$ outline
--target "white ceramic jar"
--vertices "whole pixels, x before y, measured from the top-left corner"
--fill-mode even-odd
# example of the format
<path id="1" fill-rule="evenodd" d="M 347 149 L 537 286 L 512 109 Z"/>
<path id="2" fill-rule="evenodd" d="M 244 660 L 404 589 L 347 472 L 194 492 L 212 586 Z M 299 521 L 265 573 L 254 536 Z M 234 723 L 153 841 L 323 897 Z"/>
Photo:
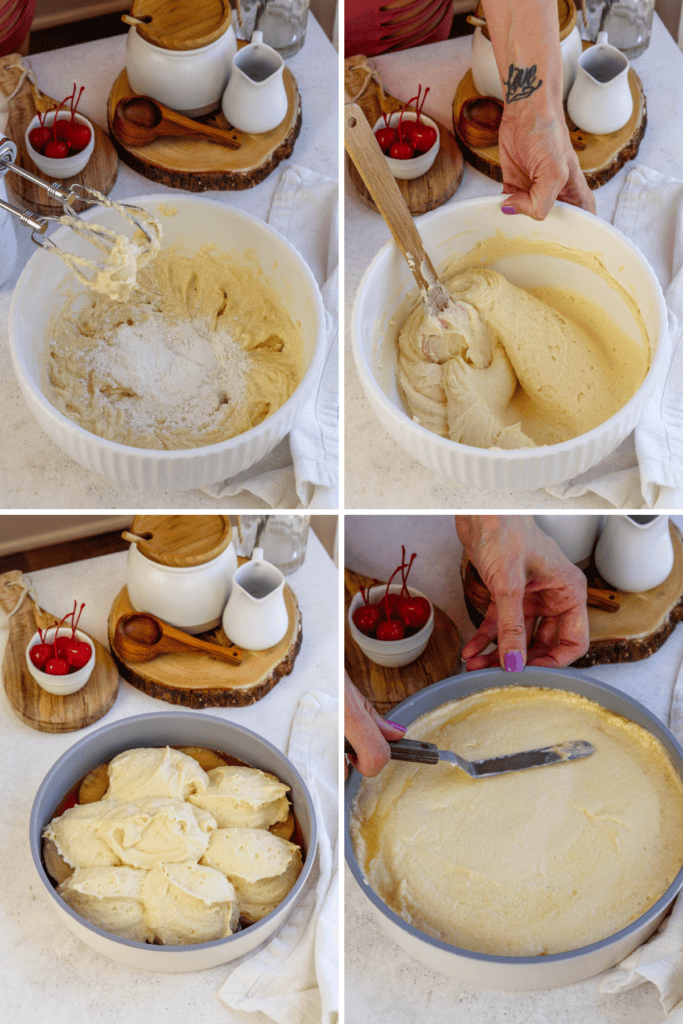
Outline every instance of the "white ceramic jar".
<path id="1" fill-rule="evenodd" d="M 174 110 L 191 117 L 200 116 L 218 108 L 230 76 L 232 59 L 237 51 L 236 35 L 231 24 L 224 33 L 217 39 L 203 47 L 186 50 L 173 50 L 154 45 L 142 38 L 133 26 L 128 33 L 126 70 L 130 87 L 137 94 L 148 95 Z"/>
<path id="2" fill-rule="evenodd" d="M 577 563 L 588 558 L 591 554 L 602 525 L 603 515 L 555 515 L 538 515 L 534 517 L 537 524 L 545 533 L 555 540 L 563 553 L 571 562 Z"/>
<path id="3" fill-rule="evenodd" d="M 481 27 L 476 27 L 472 39 L 472 75 L 475 87 L 481 95 L 492 96 L 504 101 L 503 91 L 491 41 L 484 34 Z M 576 76 L 579 58 L 582 52 L 582 43 L 579 29 L 576 24 L 560 44 L 563 63 L 563 100 L 567 98 Z"/>
<path id="4" fill-rule="evenodd" d="M 218 627 L 232 589 L 233 576 L 237 568 L 237 557 L 227 516 L 191 516 L 137 516 L 133 525 L 133 533 L 144 535 L 151 530 L 154 536 L 147 541 L 130 544 L 127 563 L 127 586 L 130 603 L 136 611 L 152 613 L 164 621 L 193 635 Z M 217 542 L 215 532 L 204 542 L 194 540 L 206 520 L 224 520 L 224 534 Z M 186 530 L 187 543 L 175 544 L 173 534 L 175 529 Z M 219 521 L 216 530 L 222 529 Z"/>

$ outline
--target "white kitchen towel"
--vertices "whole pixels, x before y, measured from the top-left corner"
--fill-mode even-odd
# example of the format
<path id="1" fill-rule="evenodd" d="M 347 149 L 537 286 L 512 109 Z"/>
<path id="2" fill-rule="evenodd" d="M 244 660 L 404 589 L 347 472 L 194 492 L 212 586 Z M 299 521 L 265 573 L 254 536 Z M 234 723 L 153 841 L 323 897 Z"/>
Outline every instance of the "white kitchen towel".
<path id="1" fill-rule="evenodd" d="M 638 166 L 629 173 L 617 204 L 614 225 L 633 241 L 649 262 L 661 284 L 668 310 L 668 334 L 665 360 L 641 419 L 632 436 L 605 460 L 588 472 L 568 482 L 547 488 L 556 497 L 578 497 L 592 491 L 619 508 L 683 508 L 683 181 L 670 177 L 650 168 Z"/>
<path id="2" fill-rule="evenodd" d="M 318 849 L 313 870 L 301 900 L 280 932 L 265 948 L 235 968 L 220 989 L 219 995 L 229 1007 L 245 1012 L 260 1012 L 278 1024 L 335 1024 L 338 1020 L 338 970 L 339 876 L 337 860 L 338 814 L 338 703 L 331 696 L 312 690 L 301 699 L 292 727 L 287 755 L 303 777 L 312 795 L 318 829 Z"/>
<path id="3" fill-rule="evenodd" d="M 607 993 L 617 993 L 627 991 L 647 982 L 653 983 L 659 989 L 661 1005 L 667 1014 L 667 1021 L 673 1024 L 683 1024 L 683 901 L 680 895 L 675 901 L 672 912 L 662 923 L 651 939 L 639 947 L 612 970 L 605 975 L 600 985 L 600 991 Z M 669 718 L 669 726 L 679 742 L 683 742 L 683 664 L 679 669 L 673 692 Z"/>
<path id="4" fill-rule="evenodd" d="M 206 493 L 216 498 L 230 497 L 248 491 L 273 508 L 337 508 L 339 503 L 338 432 L 339 408 L 338 391 L 339 273 L 338 182 L 299 166 L 291 165 L 283 171 L 272 204 L 268 222 L 292 243 L 306 261 L 320 287 L 326 314 L 326 335 L 322 372 L 313 392 L 290 434 L 256 465 L 231 479 L 202 488 Z"/>

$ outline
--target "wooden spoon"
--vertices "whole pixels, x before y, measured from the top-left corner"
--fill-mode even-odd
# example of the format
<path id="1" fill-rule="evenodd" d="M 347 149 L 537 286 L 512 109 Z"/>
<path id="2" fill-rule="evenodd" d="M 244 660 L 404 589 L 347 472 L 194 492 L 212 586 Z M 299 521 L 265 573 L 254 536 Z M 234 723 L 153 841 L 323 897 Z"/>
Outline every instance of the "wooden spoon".
<path id="1" fill-rule="evenodd" d="M 158 136 L 203 137 L 236 150 L 241 146 L 241 135 L 234 129 L 229 131 L 200 123 L 182 115 L 147 96 L 134 95 L 121 99 L 116 106 L 112 127 L 118 139 L 127 146 L 139 147 L 151 144 Z"/>
<path id="2" fill-rule="evenodd" d="M 362 109 L 357 104 L 346 104 L 345 109 L 345 147 L 354 163 L 379 211 L 387 224 L 417 283 L 428 311 L 436 316 L 449 313 L 457 319 L 458 314 L 451 296 L 439 278 L 426 251 L 413 219 Z"/>
<path id="3" fill-rule="evenodd" d="M 115 625 L 114 640 L 118 654 L 127 662 L 149 662 L 162 653 L 201 653 L 239 665 L 243 658 L 243 652 L 235 646 L 226 647 L 201 640 L 166 623 L 149 613 L 130 613 L 120 617 Z"/>

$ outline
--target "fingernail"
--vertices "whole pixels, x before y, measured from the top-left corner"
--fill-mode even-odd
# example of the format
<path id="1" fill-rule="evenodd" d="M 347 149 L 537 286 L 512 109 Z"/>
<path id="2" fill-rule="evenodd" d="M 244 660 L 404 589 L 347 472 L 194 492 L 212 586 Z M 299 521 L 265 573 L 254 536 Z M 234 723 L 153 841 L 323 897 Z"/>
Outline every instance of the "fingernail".
<path id="1" fill-rule="evenodd" d="M 506 653 L 504 660 L 505 670 L 508 672 L 515 672 L 522 671 L 524 664 L 523 656 L 521 652 L 513 650 Z"/>
<path id="2" fill-rule="evenodd" d="M 404 734 L 407 728 L 407 727 L 392 721 L 386 719 L 386 724 L 398 730 Z"/>
<path id="3" fill-rule="evenodd" d="M 503 213 L 510 215 L 516 214 L 519 212 L 516 208 L 509 206 L 502 206 L 501 209 Z"/>

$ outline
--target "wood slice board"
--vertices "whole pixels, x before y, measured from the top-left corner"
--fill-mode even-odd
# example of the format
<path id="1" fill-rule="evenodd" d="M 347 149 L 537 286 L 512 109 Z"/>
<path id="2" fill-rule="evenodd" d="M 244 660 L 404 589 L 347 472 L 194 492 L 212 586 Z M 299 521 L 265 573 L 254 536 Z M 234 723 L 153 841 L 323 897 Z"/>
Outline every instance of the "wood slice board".
<path id="1" fill-rule="evenodd" d="M 135 611 L 129 599 L 126 586 L 117 595 L 110 612 L 108 626 L 111 651 L 120 673 L 132 685 L 153 697 L 174 704 L 195 708 L 249 705 L 255 703 L 272 690 L 282 677 L 291 673 L 302 642 L 302 622 L 297 600 L 290 587 L 285 584 L 284 595 L 289 617 L 288 631 L 280 643 L 264 651 L 245 651 L 242 663 L 238 666 L 214 659 L 202 653 L 164 654 L 146 663 L 127 663 L 118 653 L 114 644 L 115 625 L 120 616 Z M 210 643 L 231 646 L 222 627 L 197 635 Z"/>
<path id="2" fill-rule="evenodd" d="M 418 178 L 406 181 L 395 179 L 411 214 L 415 216 L 425 213 L 442 205 L 454 195 L 461 183 L 464 169 L 463 155 L 456 140 L 447 128 L 438 122 L 440 138 L 440 148 L 432 168 L 425 174 Z M 372 128 L 382 113 L 391 113 L 402 108 L 404 103 L 381 91 L 374 78 L 369 78 L 362 93 L 354 101 L 361 107 Z M 345 60 L 346 87 L 348 96 L 354 96 L 357 91 L 359 62 L 365 61 L 365 57 L 353 57 Z M 364 203 L 377 213 L 377 208 L 352 160 L 347 157 L 350 177 Z"/>
<path id="3" fill-rule="evenodd" d="M 93 154 L 85 168 L 78 175 L 60 180 L 67 188 L 76 183 L 95 189 L 105 195 L 110 192 L 116 181 L 118 170 L 118 157 L 115 149 L 106 133 L 89 118 L 95 132 L 95 145 Z M 6 134 L 17 146 L 16 164 L 35 175 L 48 184 L 52 184 L 55 179 L 47 176 L 37 168 L 28 155 L 24 138 L 26 127 L 38 111 L 33 88 L 27 77 L 9 106 Z M 51 199 L 43 189 L 9 171 L 4 180 L 14 197 L 33 211 L 46 216 L 63 214 L 62 202 Z M 18 65 L 21 56 L 15 54 L 3 59 L 0 65 L 0 88 L 6 97 L 11 95 L 21 78 L 22 69 L 11 65 Z M 90 204 L 77 201 L 72 206 L 77 212 L 87 208 Z M 46 97 L 50 101 L 44 109 L 49 109 L 55 102 Z"/>
<path id="4" fill-rule="evenodd" d="M 612 588 L 620 603 L 619 611 L 609 612 L 588 606 L 590 646 L 587 654 L 573 663 L 573 668 L 587 668 L 597 664 L 629 662 L 645 659 L 657 651 L 669 637 L 677 624 L 683 620 L 683 540 L 675 524 L 669 523 L 674 550 L 674 565 L 668 578 L 659 586 L 642 593 L 629 593 Z M 471 596 L 466 586 L 465 596 L 469 614 L 475 625 L 479 624 L 486 610 L 487 603 Z M 590 585 L 607 588 L 591 561 L 585 571 Z M 466 577 L 468 562 L 464 555 L 460 570 L 464 581 Z"/>
<path id="5" fill-rule="evenodd" d="M 241 190 L 251 188 L 266 178 L 281 161 L 291 156 L 302 122 L 301 100 L 296 81 L 289 68 L 284 66 L 284 82 L 289 104 L 286 117 L 276 129 L 259 135 L 243 133 L 241 148 L 234 150 L 203 138 L 161 137 L 145 147 L 127 146 L 118 139 L 112 127 L 116 105 L 123 98 L 134 95 L 124 69 L 113 84 L 108 101 L 108 120 L 110 135 L 122 160 L 141 175 L 158 183 L 192 192 L 203 192 L 209 190 Z M 232 128 L 220 110 L 197 120 L 224 129 Z"/>
<path id="6" fill-rule="evenodd" d="M 90 679 L 80 691 L 64 696 L 57 696 L 43 690 L 34 680 L 27 667 L 25 654 L 28 643 L 39 627 L 43 629 L 59 622 L 59 618 L 38 608 L 30 595 L 26 593 L 20 606 L 9 620 L 9 636 L 2 666 L 3 685 L 13 711 L 24 723 L 37 730 L 58 733 L 74 731 L 89 725 L 101 718 L 113 705 L 118 692 L 119 676 L 115 664 L 106 648 L 95 640 L 96 664 Z M 18 584 L 23 574 L 19 571 L 12 571 L 0 576 L 0 609 L 7 614 L 15 607 L 22 591 Z"/>
<path id="7" fill-rule="evenodd" d="M 647 124 L 646 100 L 640 78 L 631 67 L 629 71 L 629 83 L 633 99 L 633 112 L 628 122 L 620 131 L 607 135 L 596 135 L 581 131 L 580 136 L 587 148 L 576 151 L 582 171 L 590 188 L 596 189 L 611 179 L 629 161 L 637 155 Z M 498 145 L 484 148 L 471 148 L 458 136 L 465 157 L 470 164 L 495 181 L 503 182 Z M 456 135 L 460 111 L 464 102 L 469 99 L 480 95 L 474 86 L 471 70 L 468 70 L 457 88 L 453 103 L 453 122 Z"/>
<path id="8" fill-rule="evenodd" d="M 352 638 L 348 623 L 348 609 L 359 588 L 374 585 L 377 581 L 345 569 L 345 667 L 351 679 L 358 689 L 373 705 L 380 714 L 385 715 L 397 704 L 428 686 L 461 671 L 461 639 L 456 626 L 442 610 L 434 605 L 435 620 L 433 633 L 423 654 L 414 662 L 398 668 L 392 668 L 376 665 L 367 658 Z"/>

